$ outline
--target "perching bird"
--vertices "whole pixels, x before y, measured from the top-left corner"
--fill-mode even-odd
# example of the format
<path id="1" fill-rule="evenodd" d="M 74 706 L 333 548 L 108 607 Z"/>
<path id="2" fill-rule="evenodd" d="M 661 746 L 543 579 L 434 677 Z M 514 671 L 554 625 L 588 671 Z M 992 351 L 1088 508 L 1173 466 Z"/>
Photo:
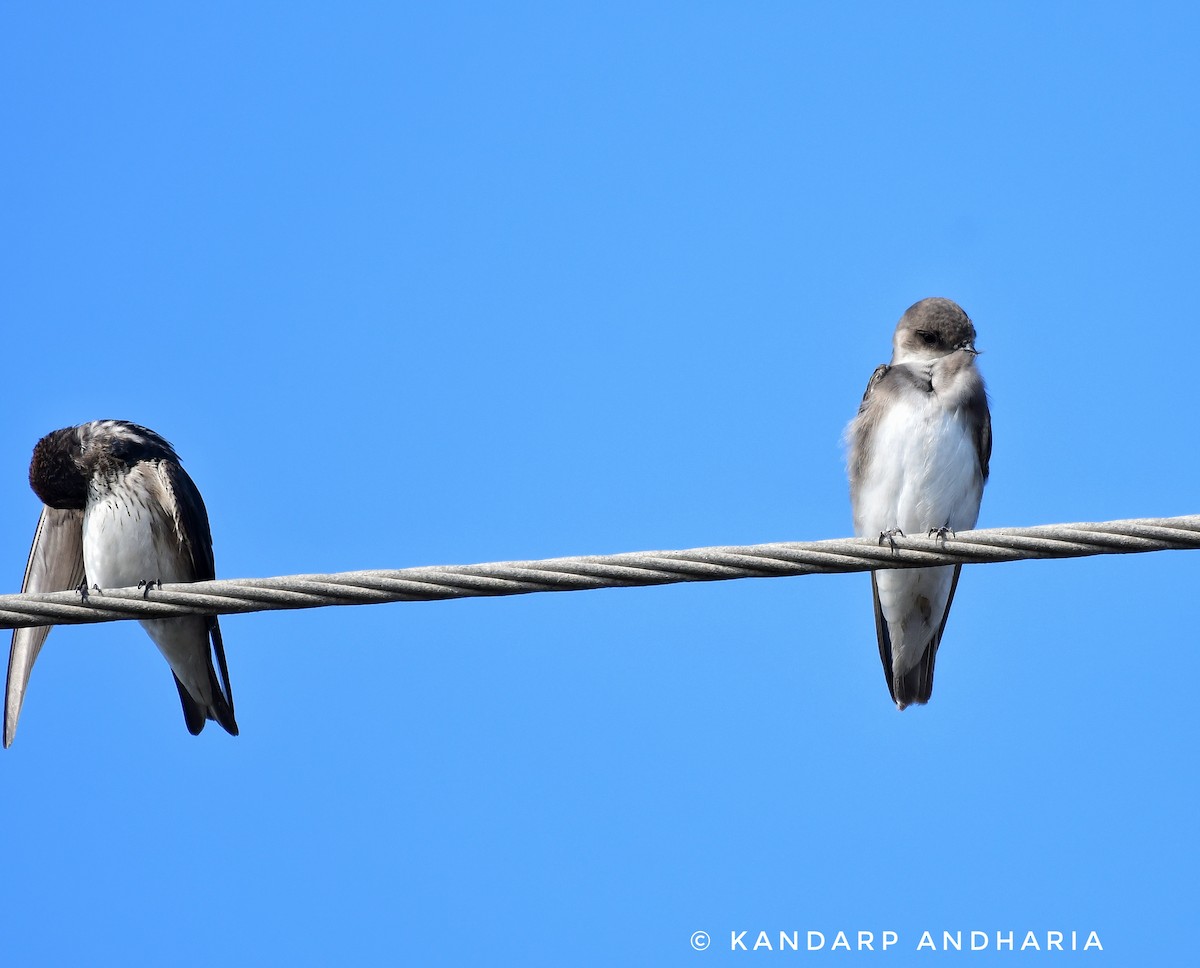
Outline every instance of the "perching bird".
<path id="1" fill-rule="evenodd" d="M 977 521 L 983 488 L 988 476 L 992 442 L 990 417 L 984 383 L 975 365 L 975 329 L 965 312 L 952 300 L 930 297 L 911 306 L 901 318 L 894 333 L 892 363 L 879 366 L 871 377 L 856 418 L 848 426 L 850 488 L 856 534 L 886 540 L 896 534 L 951 533 L 972 528 Z M 899 708 L 930 700 L 936 655 L 962 567 L 957 566 L 873 571 L 872 581 L 878 645 L 890 694 Z"/>
<path id="2" fill-rule="evenodd" d="M 110 589 L 162 582 L 188 582 L 215 578 L 210 527 L 202 497 L 170 444 L 152 430 L 126 421 L 101 420 L 55 431 L 40 440 L 34 448 L 29 474 L 31 487 L 44 503 L 21 592 L 45 592 L 79 588 L 86 598 L 88 588 Z M 238 733 L 218 618 L 199 615 L 140 622 L 171 666 L 189 732 L 197 735 L 211 718 L 232 735 Z M 12 744 L 30 672 L 49 631 L 48 627 L 16 629 L 12 639 L 5 702 L 3 745 Z"/>

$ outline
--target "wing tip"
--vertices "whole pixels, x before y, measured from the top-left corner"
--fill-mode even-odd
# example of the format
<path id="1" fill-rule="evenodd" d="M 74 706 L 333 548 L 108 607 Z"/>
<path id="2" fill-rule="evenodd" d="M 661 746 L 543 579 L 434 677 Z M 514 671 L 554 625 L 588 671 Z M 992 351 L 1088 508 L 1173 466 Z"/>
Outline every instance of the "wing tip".
<path id="1" fill-rule="evenodd" d="M 239 731 L 232 704 L 217 687 L 214 679 L 213 691 L 214 695 L 214 702 L 205 712 L 207 718 L 217 723 L 231 736 L 239 736 Z"/>
<path id="2" fill-rule="evenodd" d="M 2 740 L 4 749 L 10 748 L 14 739 L 23 703 L 25 690 L 24 686 L 27 681 L 19 683 L 15 680 L 10 669 L 6 690 L 3 719 L 3 733 Z"/>

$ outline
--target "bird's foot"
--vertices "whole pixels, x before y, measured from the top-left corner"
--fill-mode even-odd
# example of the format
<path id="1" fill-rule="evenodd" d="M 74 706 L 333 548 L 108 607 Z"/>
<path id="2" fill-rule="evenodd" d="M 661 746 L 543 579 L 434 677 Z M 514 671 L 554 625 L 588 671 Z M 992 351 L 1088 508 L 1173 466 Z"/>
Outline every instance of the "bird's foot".
<path id="1" fill-rule="evenodd" d="M 894 553 L 897 547 L 894 539 L 897 535 L 905 538 L 904 532 L 898 528 L 892 528 L 885 531 L 881 531 L 879 535 L 878 543 L 882 545 L 886 539 Z"/>
<path id="2" fill-rule="evenodd" d="M 956 532 L 947 524 L 937 528 L 931 528 L 927 533 L 927 537 L 935 537 L 944 543 L 947 537 L 956 537 Z"/>
<path id="3" fill-rule="evenodd" d="M 85 577 L 76 587 L 75 591 L 80 594 L 82 603 L 88 602 L 89 592 L 88 584 Z"/>
<path id="4" fill-rule="evenodd" d="M 160 589 L 162 585 L 161 579 L 142 579 L 137 586 L 140 590 L 144 588 L 143 595 L 144 600 L 148 598 L 148 593 L 154 586 L 157 583 Z"/>

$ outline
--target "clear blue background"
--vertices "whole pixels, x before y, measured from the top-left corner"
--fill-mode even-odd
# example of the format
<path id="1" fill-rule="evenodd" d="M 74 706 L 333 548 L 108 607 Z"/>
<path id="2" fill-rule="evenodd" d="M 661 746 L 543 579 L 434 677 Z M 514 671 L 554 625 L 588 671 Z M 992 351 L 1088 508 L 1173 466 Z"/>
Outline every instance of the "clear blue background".
<path id="1" fill-rule="evenodd" d="M 905 307 L 928 294 L 956 298 L 976 320 L 997 440 L 981 527 L 1200 512 L 1196 423 L 1199 35 L 1195 5 L 965 4 L 343 4 L 9 5 L 0 25 L 5 366 L 0 452 L 5 591 L 17 591 L 40 505 L 25 483 L 31 445 L 48 430 L 106 416 L 145 422 L 175 443 L 211 511 L 219 575 L 237 577 L 835 537 L 851 532 L 840 436 Z M 872 964 L 938 961 L 912 952 L 922 930 L 1098 930 L 1106 952 L 1054 963 L 1192 964 L 1196 902 L 1196 553 L 968 567 L 943 641 L 933 704 L 901 714 L 889 703 L 877 656 L 867 577 L 856 575 L 252 615 L 222 620 L 242 735 L 187 735 L 167 667 L 135 624 L 56 629 L 35 671 L 15 746 L 0 757 L 4 964 L 339 964 L 696 965 L 770 958 L 727 952 L 730 930 L 897 930 L 903 943 Z M 1006 953 L 959 957 L 980 963 L 1042 960 Z M 687 940 L 700 929 L 717 940 L 701 954 Z"/>

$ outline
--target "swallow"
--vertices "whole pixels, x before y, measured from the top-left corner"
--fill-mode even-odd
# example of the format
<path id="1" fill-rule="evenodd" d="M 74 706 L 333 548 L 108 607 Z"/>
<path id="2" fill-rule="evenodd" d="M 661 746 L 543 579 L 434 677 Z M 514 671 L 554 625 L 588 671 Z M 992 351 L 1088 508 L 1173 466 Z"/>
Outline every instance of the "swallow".
<path id="1" fill-rule="evenodd" d="M 967 314 L 950 299 L 930 298 L 917 302 L 904 313 L 894 330 L 892 362 L 878 367 L 870 379 L 857 414 L 847 428 L 850 491 L 856 535 L 888 540 L 897 534 L 946 536 L 976 525 L 992 449 L 992 431 L 985 384 L 976 366 L 975 329 Z M 878 647 L 891 697 L 899 709 L 928 702 L 932 692 L 935 660 L 958 582 L 961 565 L 871 572 Z"/>
<path id="2" fill-rule="evenodd" d="M 101 420 L 53 431 L 35 445 L 29 471 L 30 485 L 44 505 L 34 537 L 21 592 L 50 592 L 77 588 L 86 597 L 88 588 L 117 588 L 166 582 L 189 582 L 216 578 L 210 527 L 203 499 L 170 443 L 152 430 L 127 421 Z M 232 735 L 238 734 L 222 637 L 216 616 L 197 615 L 140 622 L 171 667 L 188 731 L 196 736 L 211 719 Z M 11 645 L 5 699 L 3 744 L 6 749 L 13 740 L 31 670 L 50 627 L 15 629 Z"/>

